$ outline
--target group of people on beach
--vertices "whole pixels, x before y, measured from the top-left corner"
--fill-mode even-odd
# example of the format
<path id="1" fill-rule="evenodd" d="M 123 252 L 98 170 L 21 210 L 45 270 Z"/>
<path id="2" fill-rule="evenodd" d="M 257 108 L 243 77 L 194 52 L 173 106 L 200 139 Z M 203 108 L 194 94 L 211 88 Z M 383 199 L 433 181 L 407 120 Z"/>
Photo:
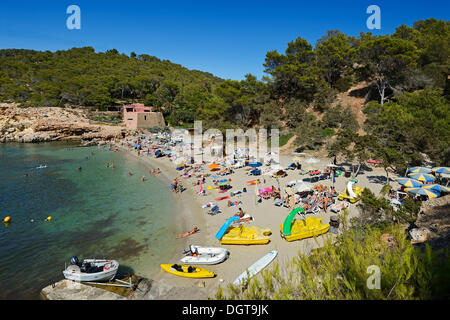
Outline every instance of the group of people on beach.
<path id="1" fill-rule="evenodd" d="M 171 185 L 171 191 L 177 193 L 182 193 L 184 190 L 183 186 L 182 181 L 177 178 L 175 178 Z"/>

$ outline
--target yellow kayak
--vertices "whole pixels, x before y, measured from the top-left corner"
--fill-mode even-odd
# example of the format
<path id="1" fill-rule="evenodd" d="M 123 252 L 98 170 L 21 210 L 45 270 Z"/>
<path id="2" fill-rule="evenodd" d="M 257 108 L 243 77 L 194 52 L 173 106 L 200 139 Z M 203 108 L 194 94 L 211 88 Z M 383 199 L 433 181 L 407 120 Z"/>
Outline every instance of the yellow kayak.
<path id="1" fill-rule="evenodd" d="M 198 267 L 189 265 L 169 264 L 160 264 L 161 268 L 165 271 L 175 275 L 184 277 L 193 278 L 210 278 L 215 276 L 216 275 L 212 272 L 203 268 Z"/>
<path id="2" fill-rule="evenodd" d="M 291 234 L 287 235 L 283 234 L 283 223 L 280 227 L 280 231 L 281 237 L 288 241 L 293 241 L 311 237 L 320 235 L 328 232 L 330 225 L 328 224 L 324 224 L 321 222 L 322 218 L 309 217 L 304 220 L 294 220 L 291 226 Z"/>
<path id="3" fill-rule="evenodd" d="M 221 244 L 233 244 L 242 245 L 263 244 L 267 244 L 270 240 L 269 236 L 271 233 L 271 229 L 262 229 L 258 227 L 254 226 L 250 227 L 245 227 L 241 224 L 239 227 L 235 227 L 228 229 L 226 233 L 223 236 L 220 241 Z"/>

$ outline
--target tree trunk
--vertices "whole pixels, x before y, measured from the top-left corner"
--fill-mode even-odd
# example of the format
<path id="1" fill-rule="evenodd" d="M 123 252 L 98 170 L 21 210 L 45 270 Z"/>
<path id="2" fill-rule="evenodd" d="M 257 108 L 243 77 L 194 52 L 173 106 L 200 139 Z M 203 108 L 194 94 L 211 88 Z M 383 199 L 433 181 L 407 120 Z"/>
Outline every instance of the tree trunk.
<path id="1" fill-rule="evenodd" d="M 386 176 L 386 185 L 389 185 L 389 179 L 388 172 L 387 168 L 385 168 Z"/>

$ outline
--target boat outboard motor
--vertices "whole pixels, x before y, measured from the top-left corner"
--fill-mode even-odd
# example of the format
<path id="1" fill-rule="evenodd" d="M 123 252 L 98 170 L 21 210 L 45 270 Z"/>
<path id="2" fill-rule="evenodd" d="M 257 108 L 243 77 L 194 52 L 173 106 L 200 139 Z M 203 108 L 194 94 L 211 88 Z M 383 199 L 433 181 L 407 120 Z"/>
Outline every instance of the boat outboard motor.
<path id="1" fill-rule="evenodd" d="M 78 265 L 79 263 L 79 261 L 77 257 L 76 256 L 72 256 L 74 257 L 71 257 L 70 262 L 72 265 Z"/>

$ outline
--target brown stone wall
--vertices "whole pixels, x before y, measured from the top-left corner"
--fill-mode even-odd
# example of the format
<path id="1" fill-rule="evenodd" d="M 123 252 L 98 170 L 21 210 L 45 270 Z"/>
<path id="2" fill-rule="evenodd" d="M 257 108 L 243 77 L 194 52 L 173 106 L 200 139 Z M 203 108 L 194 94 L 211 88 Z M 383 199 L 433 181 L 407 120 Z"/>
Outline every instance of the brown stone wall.
<path id="1" fill-rule="evenodd" d="M 164 127 L 165 125 L 164 119 L 162 113 L 160 112 L 143 112 L 137 114 L 137 129 L 155 127 Z"/>

